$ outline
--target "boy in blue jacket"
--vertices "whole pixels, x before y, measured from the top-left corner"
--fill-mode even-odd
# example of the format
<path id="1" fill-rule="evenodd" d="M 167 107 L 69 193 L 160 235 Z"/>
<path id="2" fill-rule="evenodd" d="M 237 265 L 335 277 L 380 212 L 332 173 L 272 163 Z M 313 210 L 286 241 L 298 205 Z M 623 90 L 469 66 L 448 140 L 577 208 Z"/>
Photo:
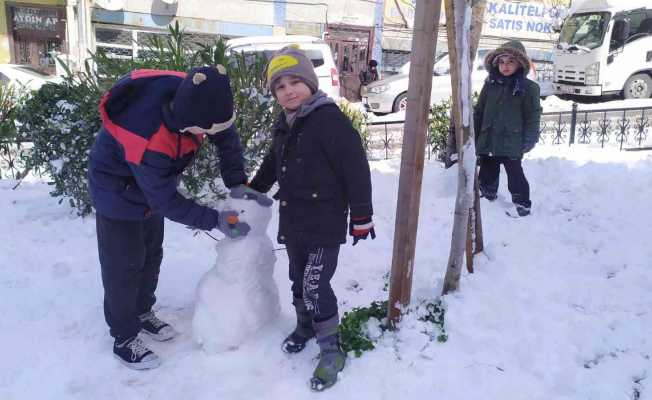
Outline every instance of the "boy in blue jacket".
<path id="1" fill-rule="evenodd" d="M 286 245 L 289 261 L 289 274 L 297 320 L 295 330 L 283 341 L 282 348 L 287 353 L 297 353 L 304 349 L 308 341 L 315 337 L 320 348 L 320 359 L 310 382 L 313 390 L 320 391 L 335 384 L 338 374 L 344 367 L 346 357 L 341 349 L 338 331 L 339 319 L 337 300 L 330 281 L 336 270 L 340 245 L 346 242 L 347 220 L 350 211 L 349 233 L 353 236 L 353 244 L 370 236 L 375 239 L 371 190 L 370 170 L 360 136 L 332 99 L 318 89 L 319 82 L 309 58 L 298 48 L 289 46 L 280 50 L 270 60 L 267 71 L 267 81 L 272 93 L 284 110 L 275 122 L 271 148 L 249 186 L 253 190 L 265 193 L 278 181 L 280 206 L 278 241 Z"/>
<path id="2" fill-rule="evenodd" d="M 102 122 L 90 154 L 88 178 L 91 197 L 96 213 L 97 240 L 104 290 L 104 315 L 114 341 L 113 352 L 122 363 L 133 369 L 146 369 L 160 366 L 160 360 L 137 336 L 141 331 L 160 341 L 170 340 L 177 335 L 176 331 L 152 312 L 163 253 L 164 218 L 203 230 L 217 229 L 232 238 L 246 235 L 250 228 L 246 223 L 228 224 L 227 217 L 239 214 L 233 211 L 219 212 L 182 196 L 177 189 L 183 171 L 191 162 L 205 136 L 219 149 L 221 178 L 234 195 L 256 194 L 243 186 L 246 181 L 241 143 L 233 125 L 235 116 L 229 79 L 223 66 L 195 68 L 188 73 L 154 70 L 135 70 L 117 82 L 104 96 L 99 106 Z"/>

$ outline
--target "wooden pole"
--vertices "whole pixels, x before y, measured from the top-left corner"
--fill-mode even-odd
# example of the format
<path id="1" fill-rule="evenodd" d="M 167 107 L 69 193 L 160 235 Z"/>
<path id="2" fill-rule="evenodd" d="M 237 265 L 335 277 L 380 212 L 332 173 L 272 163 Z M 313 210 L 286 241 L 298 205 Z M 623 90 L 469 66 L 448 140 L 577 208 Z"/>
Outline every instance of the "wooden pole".
<path id="1" fill-rule="evenodd" d="M 400 320 L 400 307 L 408 305 L 410 301 L 421 190 L 430 104 L 432 76 L 439 19 L 441 10 L 441 0 L 416 1 L 415 19 L 413 33 L 406 116 L 405 120 L 395 226 L 388 312 L 388 318 L 392 324 Z"/>
<path id="2" fill-rule="evenodd" d="M 472 255 L 470 259 L 471 267 L 471 272 L 473 272 L 473 255 L 482 252 L 484 247 L 483 241 L 484 235 L 483 235 L 481 211 L 480 204 L 479 180 L 476 166 L 476 171 L 474 181 L 474 202 L 473 206 L 470 210 L 469 224 L 471 225 L 472 235 L 468 240 L 473 242 Z M 471 29 L 471 64 L 473 64 L 476 55 L 483 26 L 486 4 L 486 0 L 476 1 L 473 6 Z M 478 91 L 482 88 L 476 88 Z"/>
<path id="3" fill-rule="evenodd" d="M 473 60 L 477 47 L 481 30 L 486 0 L 446 0 L 446 14 L 449 55 L 451 62 L 451 80 L 452 84 L 454 125 L 456 129 L 456 140 L 458 152 L 458 186 L 450 254 L 442 292 L 444 294 L 458 289 L 465 251 L 471 253 L 467 239 L 476 224 L 470 226 L 469 216 L 474 205 L 476 172 L 476 161 L 474 142 L 472 105 L 472 89 L 470 85 Z M 467 256 L 467 260 L 473 256 Z"/>

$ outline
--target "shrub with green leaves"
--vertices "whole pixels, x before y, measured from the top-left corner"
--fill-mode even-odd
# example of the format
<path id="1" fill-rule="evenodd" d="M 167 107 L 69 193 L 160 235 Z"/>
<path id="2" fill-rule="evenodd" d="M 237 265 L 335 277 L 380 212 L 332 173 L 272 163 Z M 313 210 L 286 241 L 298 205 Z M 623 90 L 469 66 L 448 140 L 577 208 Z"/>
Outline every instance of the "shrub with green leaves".
<path id="1" fill-rule="evenodd" d="M 357 110 L 353 107 L 346 100 L 342 100 L 339 105 L 342 112 L 350 119 L 353 126 L 360 134 L 364 149 L 368 152 L 370 136 L 369 130 L 367 124 L 367 114 L 359 110 Z"/>
<path id="2" fill-rule="evenodd" d="M 429 123 L 429 140 L 431 147 L 431 152 L 437 160 L 444 161 L 444 155 L 446 148 L 446 143 L 450 128 L 451 123 L 450 119 L 451 99 L 449 98 L 433 105 L 430 110 Z"/>
<path id="3" fill-rule="evenodd" d="M 29 93 L 28 89 L 20 85 L 8 84 L 4 84 L 0 86 L 0 178 L 4 177 L 8 177 L 12 179 L 19 179 L 25 174 L 25 167 L 20 157 L 25 147 L 17 137 L 15 118 L 18 111 L 28 97 Z"/>
<path id="4" fill-rule="evenodd" d="M 364 351 L 372 350 L 375 348 L 373 339 L 369 337 L 367 324 L 372 320 L 373 323 L 378 320 L 380 330 L 387 329 L 386 325 L 387 307 L 388 301 L 373 302 L 367 307 L 354 308 L 349 312 L 345 312 L 339 327 L 342 348 L 346 353 L 353 351 L 356 357 L 360 357 Z"/>
<path id="5" fill-rule="evenodd" d="M 20 123 L 19 134 L 22 139 L 33 143 L 31 150 L 24 158 L 27 166 L 37 172 L 51 177 L 53 189 L 51 195 L 60 198 L 60 203 L 67 197 L 70 205 L 82 216 L 91 212 L 90 200 L 87 188 L 86 177 L 89 151 L 94 139 L 94 134 L 100 129 L 100 121 L 97 115 L 98 93 L 90 91 L 69 79 L 61 84 L 46 84 L 27 101 L 17 114 L 17 119 Z"/>
<path id="6" fill-rule="evenodd" d="M 449 134 L 455 134 L 451 130 L 451 116 L 452 98 L 448 98 L 432 106 L 429 117 L 429 135 L 428 139 L 431 146 L 431 153 L 435 156 L 437 160 L 446 163 L 446 158 L 457 152 L 454 136 L 448 144 L 448 138 Z M 479 94 L 475 91 L 472 96 L 472 101 L 473 105 L 477 104 Z M 449 148 L 446 146 L 452 146 Z"/>
<path id="7" fill-rule="evenodd" d="M 375 349 L 375 344 L 389 328 L 387 319 L 388 301 L 374 301 L 367 307 L 359 307 L 344 313 L 339 329 L 342 348 L 345 352 L 353 351 L 356 357 L 360 357 L 364 351 L 369 351 Z M 415 312 L 419 321 L 424 322 L 424 329 L 422 333 L 426 334 L 432 340 L 436 340 L 441 343 L 447 342 L 448 338 L 444 325 L 445 310 L 439 301 L 423 301 L 418 305 L 403 311 L 404 315 Z"/>

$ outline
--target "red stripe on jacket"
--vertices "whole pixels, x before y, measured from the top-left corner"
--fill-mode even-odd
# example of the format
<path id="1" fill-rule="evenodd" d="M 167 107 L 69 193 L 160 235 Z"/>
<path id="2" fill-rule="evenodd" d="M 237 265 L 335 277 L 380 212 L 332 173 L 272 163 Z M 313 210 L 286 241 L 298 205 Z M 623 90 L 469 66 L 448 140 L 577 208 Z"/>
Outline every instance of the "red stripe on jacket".
<path id="1" fill-rule="evenodd" d="M 175 160 L 178 154 L 180 158 L 189 153 L 195 152 L 203 139 L 204 135 L 196 135 L 197 141 L 193 140 L 191 136 L 175 134 L 171 132 L 162 124 L 158 130 L 152 137 L 147 145 L 147 150 L 155 151 L 166 155 Z"/>
<path id="2" fill-rule="evenodd" d="M 148 140 L 130 131 L 123 128 L 116 124 L 109 118 L 105 108 L 105 105 L 109 98 L 110 92 L 104 95 L 100 103 L 99 108 L 100 113 L 103 124 L 106 129 L 117 141 L 123 145 L 126 160 L 134 164 L 140 164 L 141 161 L 148 144 Z"/>
<path id="3" fill-rule="evenodd" d="M 130 76 L 132 80 L 143 78 L 147 78 L 166 75 L 167 76 L 171 75 L 176 76 L 181 78 L 185 78 L 187 74 L 184 72 L 169 70 L 142 69 L 138 69 L 131 72 Z"/>

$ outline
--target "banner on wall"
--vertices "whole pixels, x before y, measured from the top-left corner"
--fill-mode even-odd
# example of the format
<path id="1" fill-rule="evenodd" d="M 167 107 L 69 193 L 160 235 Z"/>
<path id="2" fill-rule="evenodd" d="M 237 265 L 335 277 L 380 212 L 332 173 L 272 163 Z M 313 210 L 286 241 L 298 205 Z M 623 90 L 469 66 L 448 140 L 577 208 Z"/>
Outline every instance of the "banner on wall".
<path id="1" fill-rule="evenodd" d="M 553 39 L 556 34 L 552 29 L 553 23 L 562 15 L 566 12 L 566 7 L 562 6 L 554 6 L 541 2 L 524 2 L 492 0 L 488 0 L 485 15 L 485 25 L 484 23 L 482 34 L 488 36 L 511 37 L 515 37 L 523 39 L 534 39 L 549 40 Z"/>
<path id="2" fill-rule="evenodd" d="M 59 25 L 62 21 L 57 8 L 18 7 L 12 7 L 13 11 L 12 21 L 14 30 L 23 31 L 34 31 L 55 32 L 59 29 Z"/>
<path id="3" fill-rule="evenodd" d="M 384 9 L 384 24 L 388 26 L 400 26 L 405 27 L 406 21 L 409 29 L 413 27 L 415 7 L 416 5 L 416 0 L 385 0 Z"/>

